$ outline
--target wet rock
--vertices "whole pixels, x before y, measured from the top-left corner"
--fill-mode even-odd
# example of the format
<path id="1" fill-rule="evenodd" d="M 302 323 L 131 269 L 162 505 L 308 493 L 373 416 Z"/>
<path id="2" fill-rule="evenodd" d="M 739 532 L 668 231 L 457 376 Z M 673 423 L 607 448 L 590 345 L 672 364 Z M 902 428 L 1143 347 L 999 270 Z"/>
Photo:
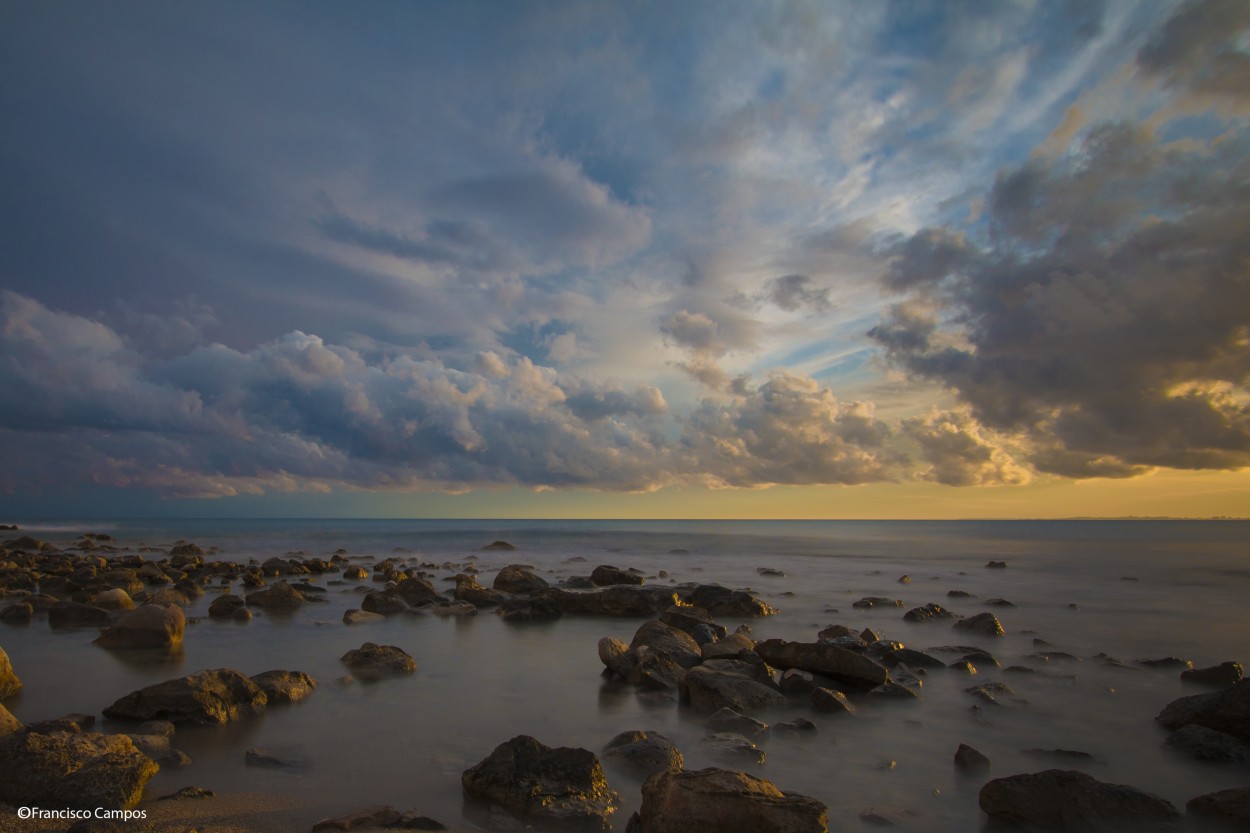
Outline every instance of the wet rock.
<path id="1" fill-rule="evenodd" d="M 619 804 L 619 796 L 609 786 L 598 758 L 588 750 L 576 748 L 550 748 L 531 737 L 522 735 L 501 744 L 485 759 L 462 773 L 462 786 L 467 795 L 500 805 L 524 820 L 538 824 L 566 824 L 594 829 L 609 828 L 608 818 Z"/>
<path id="2" fill-rule="evenodd" d="M 99 607 L 67 601 L 62 601 L 49 608 L 48 613 L 50 626 L 54 628 L 77 627 L 97 627 L 107 624 L 109 620 L 109 611 Z"/>
<path id="3" fill-rule="evenodd" d="M 914 608 L 906 612 L 903 617 L 904 621 L 913 622 L 930 622 L 945 619 L 951 619 L 954 615 L 949 611 L 934 603 L 930 603 L 920 607 Z"/>
<path id="4" fill-rule="evenodd" d="M 23 731 L 24 725 L 2 705 L 0 705 L 0 739 L 13 733 Z"/>
<path id="5" fill-rule="evenodd" d="M 496 540 L 482 547 L 481 550 L 486 551 L 505 551 L 509 552 L 518 550 L 516 546 L 504 540 Z"/>
<path id="6" fill-rule="evenodd" d="M 365 568 L 358 565 L 354 565 L 348 567 L 343 570 L 342 575 L 345 580 L 356 581 L 363 580 L 368 578 L 368 572 Z"/>
<path id="7" fill-rule="evenodd" d="M 812 690 L 810 698 L 813 708 L 818 712 L 842 714 L 852 714 L 857 710 L 847 699 L 843 692 L 821 687 L 817 687 Z"/>
<path id="8" fill-rule="evenodd" d="M 700 649 L 704 660 L 723 658 L 734 658 L 743 651 L 754 652 L 756 645 L 755 641 L 744 633 L 737 632 L 714 642 L 701 642 Z"/>
<path id="9" fill-rule="evenodd" d="M 996 706 L 1020 706 L 1029 704 L 1027 700 L 1017 695 L 1015 691 L 1007 684 L 995 681 L 963 689 L 965 692 L 975 697 L 983 703 Z"/>
<path id="10" fill-rule="evenodd" d="M 136 734 L 155 735 L 170 738 L 176 733 L 176 727 L 172 722 L 164 720 L 152 720 L 140 724 L 136 729 Z M 94 716 L 82 716 L 90 719 L 91 724 L 94 724 Z"/>
<path id="11" fill-rule="evenodd" d="M 1084 763 L 1100 763 L 1094 755 L 1083 751 L 1058 748 L 1051 749 L 1035 748 L 1021 750 L 1022 754 L 1035 758 L 1048 759 L 1073 765 Z"/>
<path id="12" fill-rule="evenodd" d="M 284 581 L 276 584 L 266 589 L 247 594 L 245 598 L 247 606 L 259 608 L 275 612 L 289 612 L 297 609 L 305 603 L 306 599 L 302 593 Z"/>
<path id="13" fill-rule="evenodd" d="M 748 762 L 761 765 L 766 761 L 766 752 L 745 736 L 735 733 L 712 733 L 701 739 L 699 745 L 710 755 L 720 760 L 735 763 Z"/>
<path id="14" fill-rule="evenodd" d="M 1189 725 L 1196 725 L 1231 735 L 1244 743 L 1250 743 L 1250 680 L 1244 680 L 1228 688 L 1218 691 L 1179 698 L 1166 706 L 1155 720 L 1172 731 Z"/>
<path id="15" fill-rule="evenodd" d="M 1005 636 L 1005 632 L 1001 623 L 993 613 L 985 612 L 958 621 L 952 626 L 956 629 L 993 637 Z"/>
<path id="16" fill-rule="evenodd" d="M 648 586 L 613 586 L 591 591 L 584 591 L 554 588 L 549 591 L 548 597 L 554 600 L 565 613 L 617 616 L 653 616 L 661 613 L 678 602 L 675 590 Z"/>
<path id="17" fill-rule="evenodd" d="M 1138 659 L 1133 662 L 1144 667 L 1161 670 L 1185 670 L 1193 668 L 1193 662 L 1178 657 L 1168 656 L 1170 657 Z"/>
<path id="18" fill-rule="evenodd" d="M 473 605 L 477 608 L 487 608 L 496 607 L 507 600 L 508 596 L 500 591 L 486 588 L 479 583 L 472 575 L 461 573 L 454 577 L 456 585 L 453 598 Z"/>
<path id="19" fill-rule="evenodd" d="M 377 680 L 385 677 L 413 673 L 417 667 L 414 659 L 397 646 L 383 645 L 367 642 L 361 648 L 348 651 L 341 657 L 341 661 L 355 672 L 358 677 L 367 680 Z"/>
<path id="20" fill-rule="evenodd" d="M 993 598 L 986 600 L 985 606 L 1008 608 L 1016 608 L 1015 604 L 1003 598 Z"/>
<path id="21" fill-rule="evenodd" d="M 753 618 L 775 614 L 779 611 L 744 591 L 733 590 L 717 585 L 699 585 L 687 596 L 686 601 L 690 604 L 704 609 L 713 616 L 732 616 Z"/>
<path id="22" fill-rule="evenodd" d="M 1198 796 L 1187 802 L 1186 810 L 1189 815 L 1217 825 L 1223 830 L 1250 831 L 1250 787 L 1223 790 Z"/>
<path id="23" fill-rule="evenodd" d="M 375 591 L 366 594 L 361 601 L 361 609 L 367 612 L 374 613 L 385 616 L 393 615 L 405 612 L 409 608 L 404 599 L 397 593 L 385 591 L 381 592 Z"/>
<path id="24" fill-rule="evenodd" d="M 661 622 L 685 632 L 693 637 L 696 630 L 702 627 L 711 629 L 716 641 L 725 638 L 727 634 L 727 629 L 715 622 L 707 611 L 697 606 L 684 604 L 672 606 L 665 610 L 659 618 Z"/>
<path id="25" fill-rule="evenodd" d="M 386 617 L 381 614 L 355 609 L 349 609 L 343 613 L 342 621 L 346 624 L 351 625 L 385 621 Z"/>
<path id="26" fill-rule="evenodd" d="M 899 648 L 884 652 L 880 656 L 881 664 L 887 668 L 893 668 L 901 663 L 913 668 L 936 669 L 945 667 L 944 663 L 939 659 L 921 651 L 907 648 Z"/>
<path id="27" fill-rule="evenodd" d="M 883 684 L 870 689 L 867 694 L 875 699 L 886 700 L 914 701 L 920 699 L 920 694 L 914 688 L 891 680 Z"/>
<path id="28" fill-rule="evenodd" d="M 202 787 L 187 786 L 179 789 L 173 793 L 161 796 L 156 800 L 169 800 L 200 799 L 213 798 L 217 794 L 213 791 Z"/>
<path id="29" fill-rule="evenodd" d="M 281 670 L 272 670 L 250 677 L 251 681 L 263 690 L 270 704 L 298 702 L 311 694 L 318 683 L 305 672 Z"/>
<path id="30" fill-rule="evenodd" d="M 962 590 L 954 589 L 947 592 L 947 598 L 975 598 L 976 595 Z"/>
<path id="31" fill-rule="evenodd" d="M 393 589 L 393 592 L 400 596 L 408 605 L 415 607 L 446 603 L 448 600 L 446 596 L 436 590 L 428 580 L 420 577 L 408 577 L 398 582 Z"/>
<path id="32" fill-rule="evenodd" d="M 1015 775 L 990 781 L 980 790 L 979 805 L 992 822 L 1057 830 L 1102 829 L 1124 827 L 1134 829 L 1175 829 L 1180 818 L 1179 812 L 1166 800 L 1131 787 L 1101 782 L 1082 772 L 1052 769 L 1043 772 Z"/>
<path id="33" fill-rule="evenodd" d="M 140 594 L 140 598 L 144 599 L 146 604 L 153 604 L 162 605 L 169 604 L 181 607 L 187 607 L 190 603 L 190 599 L 185 593 L 173 588 L 164 588 L 150 594 Z"/>
<path id="34" fill-rule="evenodd" d="M 1187 725 L 1169 734 L 1165 741 L 1168 746 L 1193 758 L 1212 762 L 1245 764 L 1250 762 L 1250 744 L 1247 744 L 1228 734 L 1197 725 Z"/>
<path id="35" fill-rule="evenodd" d="M 402 813 L 390 805 L 378 805 L 348 812 L 341 815 L 316 822 L 312 827 L 312 831 L 331 830 L 347 831 L 368 828 L 392 828 L 401 826 Z"/>
<path id="36" fill-rule="evenodd" d="M 639 647 L 646 646 L 662 652 L 683 668 L 690 668 L 702 663 L 702 654 L 699 644 L 687 633 L 656 619 L 645 623 L 638 628 L 629 647 L 636 652 Z"/>
<path id="37" fill-rule="evenodd" d="M 852 603 L 852 607 L 862 609 L 870 609 L 876 607 L 904 607 L 904 601 L 882 597 L 864 597 Z"/>
<path id="38" fill-rule="evenodd" d="M 520 598 L 505 600 L 495 612 L 506 621 L 515 622 L 529 622 L 552 621 L 560 618 L 564 615 L 562 610 L 556 602 L 543 596 L 538 596 L 530 598 Z"/>
<path id="39" fill-rule="evenodd" d="M 862 690 L 880 685 L 889 679 L 889 674 L 885 667 L 862 654 L 832 644 L 789 642 L 777 639 L 757 643 L 756 652 L 769 664 L 780 669 L 797 668 L 826 676 L 846 685 Z"/>
<path id="40" fill-rule="evenodd" d="M 681 770 L 684 763 L 682 754 L 670 739 L 656 732 L 635 730 L 620 733 L 604 747 L 604 758 L 616 762 L 636 775 L 644 778 L 656 773 L 670 769 Z"/>
<path id="41" fill-rule="evenodd" d="M 215 599 L 209 606 L 208 611 L 210 618 L 232 618 L 236 611 L 245 608 L 245 601 L 241 596 L 234 594 L 225 594 Z"/>
<path id="42" fill-rule="evenodd" d="M 986 568 L 993 569 L 1004 569 L 1007 565 L 1005 561 L 997 560 L 990 560 L 985 566 Z"/>
<path id="43" fill-rule="evenodd" d="M 782 736 L 787 735 L 813 735 L 818 733 L 818 727 L 806 718 L 799 717 L 792 720 L 777 723 L 772 726 L 772 731 L 774 735 Z"/>
<path id="44" fill-rule="evenodd" d="M 506 593 L 524 595 L 536 595 L 544 593 L 550 586 L 546 580 L 532 572 L 532 568 L 524 565 L 509 565 L 500 570 L 493 582 L 493 588 Z"/>
<path id="45" fill-rule="evenodd" d="M 1200 669 L 1189 669 L 1181 671 L 1181 679 L 1186 682 L 1221 688 L 1235 685 L 1243 679 L 1243 666 L 1239 663 L 1229 661 L 1218 665 Z"/>
<path id="46" fill-rule="evenodd" d="M 590 578 L 592 583 L 597 586 L 634 585 L 644 585 L 644 578 L 640 575 L 609 565 L 598 565 L 592 572 Z"/>
<path id="47" fill-rule="evenodd" d="M 966 773 L 978 773 L 988 771 L 992 765 L 989 758 L 971 746 L 961 743 L 957 749 L 953 759 L 956 769 Z"/>
<path id="48" fill-rule="evenodd" d="M 262 748 L 251 748 L 245 751 L 244 761 L 245 765 L 251 767 L 277 769 L 295 769 L 301 766 L 300 762 L 291 759 L 281 758 Z"/>
<path id="49" fill-rule="evenodd" d="M 149 686 L 124 696 L 102 712 L 111 719 L 144 721 L 156 719 L 168 720 L 175 723 L 224 723 L 261 713 L 265 707 L 268 698 L 259 687 L 243 674 L 233 669 L 209 669 L 184 677 Z"/>
<path id="50" fill-rule="evenodd" d="M 109 610 L 133 610 L 136 606 L 135 602 L 126 591 L 120 588 L 111 588 L 97 593 L 94 599 L 94 605 Z"/>
<path id="51" fill-rule="evenodd" d="M 473 616 L 477 614 L 479 608 L 466 601 L 454 601 L 423 607 L 422 611 L 427 612 L 433 615 L 443 617 L 450 617 Z"/>
<path id="52" fill-rule="evenodd" d="M 685 670 L 662 651 L 652 649 L 646 646 L 642 646 L 631 652 L 635 662 L 627 678 L 631 684 L 646 689 L 656 691 L 668 691 L 677 690 Z"/>
<path id="53" fill-rule="evenodd" d="M 745 714 L 766 708 L 785 706 L 787 701 L 774 682 L 766 665 L 762 662 L 752 662 L 741 660 L 711 660 L 686 671 L 679 681 L 679 692 L 681 699 L 700 711 L 711 712 L 726 708 Z"/>
<path id="54" fill-rule="evenodd" d="M 666 772 L 650 777 L 643 786 L 641 807 L 628 822 L 627 833 L 710 833 L 714 831 L 752 831 L 756 833 L 827 833 L 827 807 L 817 800 L 800 794 L 783 792 L 770 782 L 744 773 L 715 768 L 694 771 Z"/>
<path id="55" fill-rule="evenodd" d="M 722 708 L 711 715 L 705 726 L 706 730 L 710 733 L 734 733 L 749 737 L 761 734 L 769 729 L 768 724 L 737 712 L 729 708 Z"/>
<path id="56" fill-rule="evenodd" d="M 33 620 L 34 612 L 34 608 L 29 602 L 18 602 L 9 605 L 0 610 L 0 622 L 12 625 L 21 625 L 28 624 Z"/>
<path id="57" fill-rule="evenodd" d="M 94 641 L 105 648 L 171 648 L 182 644 L 185 632 L 186 618 L 181 608 L 173 604 L 147 604 L 124 613 Z"/>
<path id="58" fill-rule="evenodd" d="M 604 637 L 598 641 L 598 652 L 600 660 L 608 671 L 623 679 L 628 678 L 636 663 L 636 659 L 629 647 L 623 641 L 610 637 Z"/>
<path id="59" fill-rule="evenodd" d="M 139 803 L 145 783 L 159 770 L 158 765 L 138 750 L 127 736 L 95 733 L 65 734 L 13 733 L 0 739 L 0 801 L 16 805 L 42 805 L 51 807 L 129 809 Z"/>
<path id="60" fill-rule="evenodd" d="M 20 691 L 23 685 L 13 668 L 6 652 L 0 647 L 0 700 L 7 699 Z"/>

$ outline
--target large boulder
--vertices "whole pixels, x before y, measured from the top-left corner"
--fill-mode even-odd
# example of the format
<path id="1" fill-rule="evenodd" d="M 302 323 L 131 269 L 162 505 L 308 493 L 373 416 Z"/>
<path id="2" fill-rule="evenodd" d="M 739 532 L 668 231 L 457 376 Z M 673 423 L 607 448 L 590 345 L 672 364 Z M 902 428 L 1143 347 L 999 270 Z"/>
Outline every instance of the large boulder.
<path id="1" fill-rule="evenodd" d="M 533 573 L 532 568 L 522 565 L 507 565 L 497 574 L 493 582 L 493 588 L 502 592 L 521 595 L 534 595 L 544 593 L 550 586 L 546 580 Z"/>
<path id="2" fill-rule="evenodd" d="M 629 821 L 626 833 L 723 833 L 728 830 L 746 833 L 827 833 L 827 807 L 818 800 L 795 793 L 785 793 L 770 782 L 744 773 L 715 768 L 693 771 L 665 771 L 652 776 L 643 784 L 641 808 Z"/>
<path id="3" fill-rule="evenodd" d="M 765 708 L 786 706 L 787 700 L 773 681 L 764 663 L 741 660 L 718 659 L 709 661 L 688 670 L 679 680 L 679 692 L 681 699 L 700 711 L 715 712 L 723 708 L 729 708 L 741 714 L 745 714 Z"/>
<path id="4" fill-rule="evenodd" d="M 598 758 L 589 750 L 577 748 L 550 748 L 531 737 L 522 735 L 501 744 L 485 759 L 462 773 L 462 786 L 467 795 L 500 805 L 526 821 L 537 824 L 564 824 L 600 830 L 610 828 L 609 817 L 616 809 L 620 797 L 609 786 Z"/>
<path id="5" fill-rule="evenodd" d="M 623 641 L 610 637 L 604 637 L 599 640 L 598 649 L 599 658 L 607 670 L 621 678 L 628 678 L 637 661 L 634 655 Z"/>
<path id="6" fill-rule="evenodd" d="M 403 650 L 395 646 L 364 643 L 361 648 L 350 650 L 341 657 L 341 661 L 364 680 L 378 680 L 385 677 L 413 673 L 417 667 L 414 659 Z"/>
<path id="7" fill-rule="evenodd" d="M 246 596 L 246 606 L 265 609 L 276 612 L 290 612 L 300 607 L 306 601 L 306 597 L 298 590 L 290 586 L 287 582 L 283 581 L 276 584 L 269 588 L 251 593 Z"/>
<path id="8" fill-rule="evenodd" d="M 6 652 L 0 647 L 0 701 L 12 696 L 21 690 L 23 684 L 12 668 L 10 660 Z"/>
<path id="9" fill-rule="evenodd" d="M 270 704 L 295 702 L 303 699 L 312 693 L 317 684 L 311 676 L 304 672 L 281 670 L 272 670 L 250 677 L 251 681 L 261 688 Z"/>
<path id="10" fill-rule="evenodd" d="M 1181 816 L 1172 804 L 1161 798 L 1129 786 L 1105 783 L 1079 771 L 1051 769 L 1042 772 L 1022 774 L 991 780 L 982 787 L 979 796 L 979 806 L 995 823 L 1053 830 L 1122 829 L 1175 829 Z"/>
<path id="11" fill-rule="evenodd" d="M 393 588 L 393 592 L 399 595 L 409 605 L 415 607 L 434 604 L 442 604 L 447 602 L 447 597 L 436 590 L 430 582 L 417 576 L 400 580 Z"/>
<path id="12" fill-rule="evenodd" d="M 1250 680 L 1244 680 L 1223 690 L 1179 698 L 1168 704 L 1155 719 L 1166 728 L 1175 730 L 1187 725 L 1197 725 L 1233 736 L 1243 742 L 1250 743 Z"/>
<path id="13" fill-rule="evenodd" d="M 361 609 L 367 612 L 376 613 L 384 616 L 402 613 L 408 609 L 408 605 L 400 595 L 393 591 L 375 591 L 365 595 L 361 603 Z"/>
<path id="14" fill-rule="evenodd" d="M 883 684 L 889 680 L 889 673 L 885 667 L 860 653 L 828 643 L 810 643 L 788 642 L 777 638 L 757 643 L 756 651 L 768 664 L 781 669 L 797 668 L 829 677 L 845 685 L 862 690 L 870 689 Z"/>
<path id="15" fill-rule="evenodd" d="M 147 780 L 158 771 L 159 766 L 140 751 L 128 736 L 93 733 L 52 733 L 18 732 L 0 738 L 0 801 L 15 805 L 60 807 L 90 809 L 130 809 L 138 803 Z"/>
<path id="16" fill-rule="evenodd" d="M 454 578 L 456 585 L 454 595 L 456 600 L 467 602 L 477 608 L 497 607 L 509 597 L 500 591 L 484 587 L 470 574 L 457 574 Z"/>
<path id="17" fill-rule="evenodd" d="M 242 673 L 232 669 L 209 669 L 184 677 L 149 686 L 124 696 L 102 712 L 111 719 L 144 721 L 159 719 L 178 723 L 223 724 L 263 712 L 268 699 L 263 690 Z"/>
<path id="18" fill-rule="evenodd" d="M 649 586 L 613 586 L 587 592 L 553 587 L 549 592 L 549 597 L 556 602 L 565 613 L 619 616 L 652 616 L 660 613 L 677 603 L 677 593 L 671 589 Z"/>
<path id="19" fill-rule="evenodd" d="M 182 644 L 186 625 L 186 618 L 181 608 L 174 604 L 147 604 L 123 614 L 95 640 L 96 644 L 109 648 L 169 648 Z"/>
<path id="20" fill-rule="evenodd" d="M 2 705 L 0 705 L 0 737 L 4 737 L 15 732 L 19 732 L 24 728 L 23 724 Z"/>
<path id="21" fill-rule="evenodd" d="M 635 651 L 643 645 L 662 652 L 683 668 L 691 668 L 703 661 L 700 647 L 693 637 L 684 631 L 658 620 L 652 620 L 645 623 L 638 628 L 629 647 L 631 651 Z"/>
<path id="22" fill-rule="evenodd" d="M 745 591 L 734 590 L 718 585 L 698 585 L 684 600 L 689 604 L 705 609 L 710 615 L 719 616 L 758 617 L 776 614 L 777 610 Z"/>
<path id="23" fill-rule="evenodd" d="M 1239 831 L 1250 831 L 1250 787 L 1223 790 L 1198 796 L 1187 802 L 1186 809 L 1188 814 L 1216 824 L 1221 829 Z"/>

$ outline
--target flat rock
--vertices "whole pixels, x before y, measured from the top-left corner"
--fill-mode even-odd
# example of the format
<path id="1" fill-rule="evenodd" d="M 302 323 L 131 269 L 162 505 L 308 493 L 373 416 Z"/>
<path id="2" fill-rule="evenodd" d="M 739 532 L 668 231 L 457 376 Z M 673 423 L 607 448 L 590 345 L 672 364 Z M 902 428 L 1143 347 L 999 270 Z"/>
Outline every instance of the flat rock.
<path id="1" fill-rule="evenodd" d="M 551 748 L 528 736 L 521 735 L 501 744 L 485 759 L 462 773 L 462 785 L 466 795 L 500 805 L 524 820 L 538 824 L 565 824 L 593 829 L 606 829 L 610 827 L 608 819 L 619 803 L 619 795 L 609 787 L 600 762 L 592 752 L 578 748 Z"/>
<path id="2" fill-rule="evenodd" d="M 342 619 L 345 624 L 352 625 L 386 621 L 386 617 L 382 614 L 356 609 L 350 609 L 344 612 Z"/>
<path id="3" fill-rule="evenodd" d="M 1125 829 L 1141 830 L 1177 829 L 1181 814 L 1166 800 L 1129 786 L 1105 783 L 1078 771 L 1052 769 L 1041 772 L 1015 775 L 988 781 L 979 793 L 979 805 L 993 822 L 1011 825 L 1030 826 L 1052 830 Z"/>
<path id="4" fill-rule="evenodd" d="M 686 671 L 679 681 L 679 691 L 681 699 L 700 711 L 715 712 L 723 708 L 729 708 L 744 714 L 772 707 L 781 707 L 787 704 L 786 699 L 767 674 L 760 674 L 762 663 L 758 665 L 741 660 L 711 660 Z"/>
<path id="5" fill-rule="evenodd" d="M 13 733 L 0 739 L 0 801 L 15 805 L 81 808 L 131 809 L 140 801 L 145 783 L 159 770 L 158 765 L 137 749 L 127 736 L 95 733 L 65 734 Z"/>
<path id="6" fill-rule="evenodd" d="M 111 719 L 146 721 L 155 719 L 168 720 L 175 723 L 224 723 L 261 713 L 267 702 L 266 694 L 244 674 L 232 669 L 209 669 L 184 677 L 149 686 L 124 696 L 102 712 Z"/>
<path id="7" fill-rule="evenodd" d="M 851 650 L 827 643 L 803 643 L 772 639 L 757 643 L 756 651 L 768 664 L 781 669 L 796 668 L 827 676 L 841 683 L 863 690 L 880 685 L 889 680 L 889 674 L 885 667 L 864 655 Z"/>
<path id="8" fill-rule="evenodd" d="M 174 604 L 147 604 L 124 613 L 96 639 L 95 643 L 107 648 L 171 648 L 182 645 L 185 633 L 186 619 L 181 607 Z"/>
<path id="9" fill-rule="evenodd" d="M 750 831 L 754 833 L 827 833 L 827 806 L 815 799 L 796 793 L 785 793 L 770 782 L 744 773 L 717 768 L 708 768 L 694 771 L 664 772 L 651 777 L 643 784 L 641 808 L 629 821 L 626 833 L 714 833 L 718 831 Z"/>

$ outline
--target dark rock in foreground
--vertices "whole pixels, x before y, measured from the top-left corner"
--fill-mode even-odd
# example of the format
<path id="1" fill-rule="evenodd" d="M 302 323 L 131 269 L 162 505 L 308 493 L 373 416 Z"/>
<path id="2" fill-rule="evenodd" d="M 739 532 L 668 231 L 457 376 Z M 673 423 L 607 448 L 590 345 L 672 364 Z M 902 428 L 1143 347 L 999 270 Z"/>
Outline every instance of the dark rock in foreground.
<path id="1" fill-rule="evenodd" d="M 1016 775 L 989 781 L 980 790 L 979 806 L 993 822 L 1052 830 L 1126 829 L 1141 830 L 1176 829 L 1181 816 L 1174 806 L 1163 799 L 1129 786 L 1104 783 L 1078 771 L 1052 769 L 1041 772 Z"/>
<path id="2" fill-rule="evenodd" d="M 265 708 L 267 697 L 263 690 L 243 674 L 233 669 L 209 669 L 181 678 L 153 685 L 126 695 L 104 710 L 103 714 L 111 719 L 143 721 L 161 719 L 176 723 L 191 722 L 204 724 L 213 723 L 221 724 L 258 714 Z"/>
<path id="3" fill-rule="evenodd" d="M 12 696 L 21 690 L 23 684 L 13 669 L 9 658 L 6 652 L 0 647 L 0 701 Z"/>
<path id="4" fill-rule="evenodd" d="M 145 783 L 159 770 L 158 765 L 138 750 L 130 738 L 120 735 L 58 733 L 45 735 L 33 733 L 12 733 L 0 740 L 0 801 L 16 805 L 42 805 L 50 807 L 128 809 L 139 803 Z"/>
<path id="5" fill-rule="evenodd" d="M 1180 676 L 1183 681 L 1216 687 L 1225 687 L 1235 685 L 1244 678 L 1243 668 L 1240 663 L 1230 661 L 1214 666 L 1205 668 L 1183 670 Z"/>
<path id="6" fill-rule="evenodd" d="M 1250 680 L 1244 680 L 1224 690 L 1180 698 L 1168 704 L 1156 718 L 1157 722 L 1172 731 L 1188 725 L 1197 725 L 1230 735 L 1245 743 L 1250 743 Z"/>
<path id="7" fill-rule="evenodd" d="M 1165 741 L 1167 745 L 1196 759 L 1220 763 L 1250 763 L 1250 745 L 1243 743 L 1230 735 L 1197 725 L 1187 725 L 1171 733 Z"/>
<path id="8" fill-rule="evenodd" d="M 991 766 L 991 760 L 982 753 L 971 746 L 961 743 L 954 756 L 954 763 L 957 769 L 967 773 L 987 772 Z"/>
<path id="9" fill-rule="evenodd" d="M 1186 811 L 1190 815 L 1219 824 L 1222 829 L 1241 831 L 1250 831 L 1250 787 L 1224 790 L 1195 797 L 1186 803 Z"/>
<path id="10" fill-rule="evenodd" d="M 643 785 L 641 807 L 628 822 L 627 833 L 720 833 L 724 831 L 740 831 L 752 833 L 827 833 L 827 807 L 815 799 L 795 793 L 785 793 L 769 782 L 744 773 L 715 768 L 686 772 L 664 772 L 653 776 Z"/>
<path id="11" fill-rule="evenodd" d="M 485 759 L 462 773 L 462 785 L 467 795 L 501 805 L 519 817 L 536 824 L 559 824 L 598 830 L 611 828 L 607 819 L 616 809 L 620 797 L 609 787 L 598 758 L 588 750 L 576 748 L 550 748 L 531 737 L 522 735 L 500 745 Z"/>

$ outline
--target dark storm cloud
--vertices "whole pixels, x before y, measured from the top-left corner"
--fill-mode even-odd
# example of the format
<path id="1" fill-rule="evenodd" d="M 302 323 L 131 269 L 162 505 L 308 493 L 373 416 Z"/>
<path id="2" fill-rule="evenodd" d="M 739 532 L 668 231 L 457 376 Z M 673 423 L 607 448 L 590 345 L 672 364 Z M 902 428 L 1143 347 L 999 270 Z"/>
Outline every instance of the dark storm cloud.
<path id="1" fill-rule="evenodd" d="M 1092 130 L 1077 155 L 1053 161 L 1035 161 L 999 176 L 988 200 L 989 239 L 981 247 L 962 243 L 951 253 L 949 232 L 926 229 L 898 246 L 885 282 L 891 289 L 916 291 L 916 301 L 934 308 L 928 315 L 907 304 L 897 305 L 870 335 L 886 347 L 891 360 L 913 373 L 952 387 L 986 427 L 1029 434 L 1036 450 L 1030 461 L 1040 469 L 1074 477 L 1132 475 L 1146 466 L 1231 469 L 1250 465 L 1250 241 L 1244 219 L 1250 215 L 1250 161 L 1244 136 L 1195 150 L 1161 146 L 1147 132 L 1117 123 Z M 927 272 L 915 252 L 935 252 Z"/>
<path id="2" fill-rule="evenodd" d="M 1195 93 L 1244 103 L 1250 99 L 1250 54 L 1246 50 L 1244 35 L 1250 27 L 1250 5 L 1240 0 L 1191 0 L 1180 8 L 1137 54 L 1138 66 L 1149 74 L 1160 76 L 1167 82 Z"/>

